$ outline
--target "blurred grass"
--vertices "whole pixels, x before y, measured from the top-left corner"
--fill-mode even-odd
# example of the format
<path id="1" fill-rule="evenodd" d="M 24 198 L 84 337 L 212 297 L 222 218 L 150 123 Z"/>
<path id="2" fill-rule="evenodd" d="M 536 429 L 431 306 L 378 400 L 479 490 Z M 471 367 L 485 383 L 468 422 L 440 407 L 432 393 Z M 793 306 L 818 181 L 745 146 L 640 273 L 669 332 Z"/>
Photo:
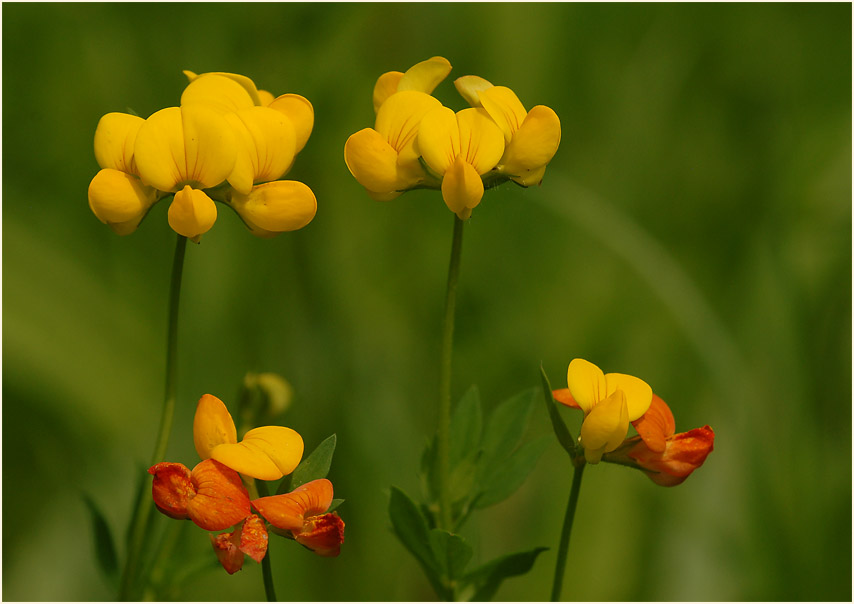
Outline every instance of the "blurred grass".
<path id="1" fill-rule="evenodd" d="M 563 141 L 541 188 L 490 190 L 465 230 L 458 307 L 454 392 L 478 383 L 486 406 L 537 383 L 540 360 L 558 388 L 570 358 L 584 356 L 605 368 L 643 376 L 673 408 L 679 431 L 708 423 L 717 431 L 717 449 L 698 473 L 677 489 L 662 489 L 624 468 L 600 466 L 586 473 L 563 595 L 576 600 L 851 600 L 851 5 L 842 4 L 441 4 L 3 4 L 3 594 L 9 600 L 97 600 L 115 597 L 97 571 L 82 492 L 92 494 L 119 535 L 128 516 L 136 467 L 150 456 L 162 395 L 167 288 L 174 237 L 166 225 L 166 206 L 157 206 L 135 234 L 120 239 L 97 221 L 86 207 L 85 190 L 96 171 L 91 138 L 100 115 L 132 108 L 142 116 L 176 102 L 184 83 L 181 69 L 240 71 L 271 91 L 303 93 L 316 107 L 316 129 L 290 176 L 310 184 L 319 199 L 318 217 L 305 229 L 270 241 L 255 240 L 229 211 L 188 255 L 179 340 L 179 408 L 169 454 L 174 461 L 196 462 L 189 431 L 195 402 L 206 391 L 232 403 L 245 370 L 276 370 L 293 382 L 297 400 L 285 419 L 312 447 L 335 431 L 339 443 L 331 477 L 344 503 L 347 539 L 341 558 L 326 561 L 276 539 L 271 550 L 280 598 L 295 600 L 419 600 L 433 594 L 391 534 L 385 512 L 390 484 L 416 493 L 419 449 L 435 425 L 439 326 L 453 219 L 435 192 L 411 192 L 389 204 L 372 203 L 342 163 L 346 136 L 372 123 L 370 93 L 377 75 L 440 54 L 455 66 L 451 78 L 473 73 L 513 88 L 527 106 L 546 103 L 562 117 Z M 475 519 L 476 561 L 556 542 L 572 472 L 555 445 L 520 492 Z M 251 564 L 233 578 L 211 565 L 189 578 L 171 597 L 204 600 L 263 598 L 259 566 Z M 529 576 L 508 581 L 497 594 L 500 600 L 547 598 L 555 553 L 543 554 Z M 182 555 L 204 561 L 210 552 L 203 531 L 186 530 Z M 449 79 L 435 93 L 446 105 L 462 108 Z M 546 414 L 538 414 L 530 432 L 548 435 Z"/>

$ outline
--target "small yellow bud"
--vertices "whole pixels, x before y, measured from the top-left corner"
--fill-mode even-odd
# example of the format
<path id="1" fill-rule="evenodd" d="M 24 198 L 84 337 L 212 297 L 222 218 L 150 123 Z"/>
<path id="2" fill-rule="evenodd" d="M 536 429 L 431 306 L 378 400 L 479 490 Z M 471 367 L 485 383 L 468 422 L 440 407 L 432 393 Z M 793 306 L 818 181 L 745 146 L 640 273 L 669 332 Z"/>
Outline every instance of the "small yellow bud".
<path id="1" fill-rule="evenodd" d="M 203 191 L 192 188 L 186 184 L 183 189 L 175 194 L 174 199 L 168 210 L 168 220 L 170 227 L 179 234 L 187 237 L 197 242 L 201 235 L 207 232 L 213 225 L 217 216 L 216 204 Z"/>

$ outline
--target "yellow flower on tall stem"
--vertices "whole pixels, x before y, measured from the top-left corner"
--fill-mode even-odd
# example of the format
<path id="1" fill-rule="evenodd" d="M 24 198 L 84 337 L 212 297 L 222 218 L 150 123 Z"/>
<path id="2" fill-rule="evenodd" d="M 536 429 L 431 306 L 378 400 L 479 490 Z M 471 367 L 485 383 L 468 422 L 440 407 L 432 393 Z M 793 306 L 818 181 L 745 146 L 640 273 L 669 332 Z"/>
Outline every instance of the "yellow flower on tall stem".
<path id="1" fill-rule="evenodd" d="M 425 114 L 417 139 L 418 147 L 425 162 L 442 179 L 441 187 L 443 198 L 448 208 L 462 220 L 466 220 L 471 215 L 472 209 L 480 203 L 484 192 L 484 187 L 481 176 L 493 168 L 504 153 L 504 141 L 500 130 L 481 109 L 466 109 L 456 113 L 444 106 Z"/>
<path id="2" fill-rule="evenodd" d="M 496 172 L 509 177 L 520 185 L 527 186 L 541 183 L 546 166 L 554 156 L 559 146 L 561 135 L 560 120 L 552 109 L 543 105 L 538 105 L 527 111 L 514 92 L 505 86 L 494 86 L 486 80 L 477 76 L 463 76 L 455 81 L 456 88 L 472 107 L 481 107 L 486 111 L 503 133 L 506 145 L 505 151 L 495 168 Z"/>

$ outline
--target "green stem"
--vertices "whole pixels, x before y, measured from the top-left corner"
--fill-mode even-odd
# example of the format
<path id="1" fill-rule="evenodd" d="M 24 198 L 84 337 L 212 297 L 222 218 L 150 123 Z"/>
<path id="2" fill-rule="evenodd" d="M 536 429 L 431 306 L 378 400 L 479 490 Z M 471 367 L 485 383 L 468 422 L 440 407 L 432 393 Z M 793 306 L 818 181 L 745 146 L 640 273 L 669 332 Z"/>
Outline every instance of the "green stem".
<path id="1" fill-rule="evenodd" d="M 571 489 L 560 540 L 551 598 L 551 602 L 559 601 L 561 593 L 564 574 L 567 560 L 568 548 L 575 513 L 580 490 L 582 475 L 586 465 L 583 461 L 575 466 Z"/>
<path id="2" fill-rule="evenodd" d="M 448 274 L 446 299 L 442 335 L 440 369 L 440 393 L 437 438 L 438 471 L 439 475 L 439 527 L 452 531 L 452 514 L 449 488 L 450 474 L 450 428 L 451 406 L 451 380 L 456 291 L 459 273 L 462 243 L 462 236 L 464 221 L 455 216 L 451 255 Z"/>
<path id="3" fill-rule="evenodd" d="M 184 260 L 187 238 L 179 235 L 176 244 L 171 275 L 167 340 L 165 394 L 158 437 L 152 458 L 151 466 L 163 460 L 167 449 L 173 419 L 176 394 L 176 362 L 178 315 Z M 125 601 L 130 599 L 139 560 L 147 534 L 148 521 L 153 503 L 149 490 L 141 488 L 133 515 L 128 547 L 128 553 L 120 584 L 119 599 Z"/>
<path id="4" fill-rule="evenodd" d="M 268 602 L 273 602 L 277 601 L 273 581 L 270 557 L 270 548 L 268 542 L 267 552 L 261 562 L 262 568 L 262 574 L 266 597 Z M 254 482 L 257 492 L 258 497 L 267 497 L 269 493 L 266 482 L 261 480 L 255 480 Z"/>

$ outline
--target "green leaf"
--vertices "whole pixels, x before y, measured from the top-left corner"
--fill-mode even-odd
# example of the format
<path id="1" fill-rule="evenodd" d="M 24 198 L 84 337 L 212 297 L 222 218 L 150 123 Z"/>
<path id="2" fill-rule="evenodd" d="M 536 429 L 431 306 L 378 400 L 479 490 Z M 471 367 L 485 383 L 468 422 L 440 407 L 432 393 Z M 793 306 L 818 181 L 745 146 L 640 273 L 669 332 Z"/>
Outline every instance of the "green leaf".
<path id="1" fill-rule="evenodd" d="M 343 503 L 344 503 L 345 499 L 333 499 L 330 504 L 329 508 L 326 511 L 326 513 L 330 513 L 336 509 Z"/>
<path id="2" fill-rule="evenodd" d="M 481 494 L 476 500 L 476 507 L 481 508 L 488 507 L 506 499 L 520 487 L 533 469 L 540 457 L 553 440 L 550 436 L 545 436 L 526 443 L 517 449 L 504 463 L 488 468 L 489 474 L 482 479 Z"/>
<path id="3" fill-rule="evenodd" d="M 337 442 L 337 436 L 333 434 L 320 443 L 310 455 L 305 457 L 290 476 L 290 480 L 284 479 L 277 489 L 277 494 L 289 492 L 310 481 L 326 477 L 329 471 Z"/>
<path id="4" fill-rule="evenodd" d="M 552 389 L 544 369 L 541 364 L 541 373 L 543 392 L 548 413 L 552 423 L 553 429 L 561 445 L 572 458 L 575 454 L 575 441 L 571 433 L 560 415 L 552 394 Z"/>
<path id="5" fill-rule="evenodd" d="M 530 571 L 538 555 L 549 548 L 540 547 L 529 551 L 510 554 L 496 559 L 477 568 L 466 575 L 461 581 L 469 584 L 475 593 L 467 599 L 471 601 L 488 601 L 492 598 L 504 579 L 524 574 Z"/>
<path id="6" fill-rule="evenodd" d="M 523 433 L 532 409 L 532 403 L 537 390 L 529 389 L 502 402 L 494 409 L 486 427 L 482 443 L 483 455 L 480 462 L 487 467 L 509 456 L 522 439 Z"/>
<path id="7" fill-rule="evenodd" d="M 450 463 L 452 468 L 460 461 L 474 456 L 479 452 L 483 420 L 479 392 L 477 386 L 472 385 L 458 403 L 451 418 L 450 429 Z"/>
<path id="8" fill-rule="evenodd" d="M 89 509 L 95 546 L 96 559 L 101 570 L 107 579 L 112 580 L 117 576 L 118 564 L 118 560 L 115 546 L 111 531 L 107 522 L 101 511 L 95 503 L 88 495 L 84 495 L 83 498 Z"/>
<path id="9" fill-rule="evenodd" d="M 396 487 L 391 487 L 391 495 L 389 505 L 389 516 L 396 534 L 405 547 L 416 557 L 425 569 L 435 572 L 438 568 L 438 564 L 429 545 L 429 533 L 426 521 L 415 503 L 404 493 Z"/>
<path id="10" fill-rule="evenodd" d="M 429 533 L 429 542 L 434 555 L 438 563 L 440 572 L 448 581 L 452 581 L 461 576 L 473 553 L 471 546 L 460 536 L 440 529 L 432 529 Z"/>

